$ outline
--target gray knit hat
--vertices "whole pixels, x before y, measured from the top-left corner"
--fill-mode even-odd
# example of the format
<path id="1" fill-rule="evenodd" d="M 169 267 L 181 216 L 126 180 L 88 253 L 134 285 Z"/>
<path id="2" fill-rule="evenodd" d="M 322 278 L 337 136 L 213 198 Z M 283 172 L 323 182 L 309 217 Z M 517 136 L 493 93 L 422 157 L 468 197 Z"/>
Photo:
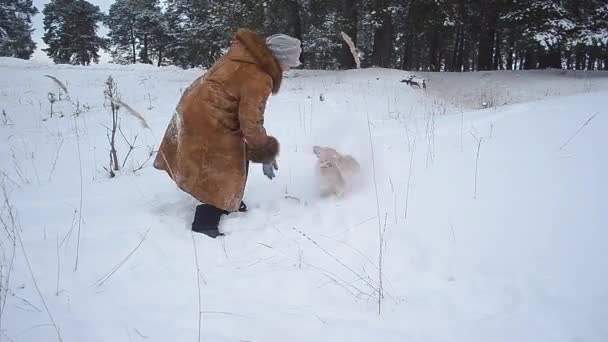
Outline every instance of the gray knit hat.
<path id="1" fill-rule="evenodd" d="M 272 52 L 274 56 L 280 64 L 286 65 L 290 67 L 297 67 L 301 64 L 299 60 L 302 51 L 301 47 L 301 43 L 299 39 L 283 34 L 274 34 L 266 39 L 266 43 L 268 47 Z"/>

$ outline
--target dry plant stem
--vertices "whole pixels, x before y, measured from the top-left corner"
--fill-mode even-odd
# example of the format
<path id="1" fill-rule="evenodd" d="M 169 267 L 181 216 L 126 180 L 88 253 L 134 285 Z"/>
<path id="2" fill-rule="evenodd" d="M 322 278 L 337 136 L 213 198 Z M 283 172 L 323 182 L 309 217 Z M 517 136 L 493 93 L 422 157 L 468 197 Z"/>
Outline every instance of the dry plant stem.
<path id="1" fill-rule="evenodd" d="M 464 112 L 461 112 L 461 120 L 460 137 L 460 151 L 463 152 L 463 135 L 464 117 Z"/>
<path id="2" fill-rule="evenodd" d="M 116 105 L 121 106 L 125 108 L 129 114 L 135 117 L 139 120 L 143 127 L 148 129 L 156 141 L 156 137 L 153 131 L 145 119 L 145 117 L 130 106 L 119 99 L 113 98 L 106 96 L 110 101 Z M 168 172 L 172 179 L 175 179 L 174 174 L 166 157 L 162 150 L 159 150 L 159 153 L 163 159 L 167 168 Z"/>
<path id="3" fill-rule="evenodd" d="M 477 184 L 478 166 L 479 156 L 480 152 L 480 148 L 483 138 L 479 138 L 478 143 L 476 158 L 475 171 L 474 190 L 474 194 L 473 198 L 476 199 L 477 193 Z"/>
<path id="4" fill-rule="evenodd" d="M 19 188 L 20 188 L 20 185 L 15 181 L 11 178 L 10 177 L 5 171 L 1 170 L 0 171 L 0 175 L 4 177 L 4 179 L 8 180 L 9 181 L 14 185 Z"/>
<path id="5" fill-rule="evenodd" d="M 79 165 L 79 181 L 80 189 L 79 196 L 78 225 L 77 238 L 76 257 L 75 262 L 74 271 L 77 271 L 78 267 L 79 259 L 79 255 L 81 235 L 82 219 L 83 197 L 83 183 L 82 162 L 80 142 L 77 117 L 74 117 L 75 128 L 76 134 L 77 146 Z"/>
<path id="6" fill-rule="evenodd" d="M 587 121 L 575 132 L 570 137 L 560 148 L 560 150 L 563 150 L 579 133 L 596 117 L 599 113 L 600 112 L 596 113 L 587 119 Z"/>
<path id="7" fill-rule="evenodd" d="M 20 165 L 15 153 L 13 149 L 11 147 L 12 164 L 13 162 L 14 169 L 17 174 L 22 182 L 22 183 L 26 184 L 30 184 L 30 182 L 27 178 Z"/>
<path id="8" fill-rule="evenodd" d="M 24 304 L 31 308 L 35 311 L 37 312 L 41 312 L 44 311 L 40 309 L 33 304 L 29 301 L 17 295 L 13 292 L 10 295 L 17 299 L 21 301 Z M 21 309 L 23 309 L 22 307 Z"/>
<path id="9" fill-rule="evenodd" d="M 113 171 L 119 171 L 119 166 L 116 147 L 116 134 L 118 129 L 119 121 L 119 111 L 121 106 L 116 104 L 115 100 L 116 101 L 119 95 L 116 83 L 112 77 L 108 77 L 105 83 L 104 95 L 110 102 L 110 108 L 112 116 L 112 125 L 109 129 L 108 139 L 110 146 L 110 165 L 109 172 L 111 177 L 115 176 Z"/>
<path id="10" fill-rule="evenodd" d="M 351 245 L 345 242 L 326 235 L 322 235 L 322 237 L 329 239 L 333 241 L 341 244 L 350 248 L 360 255 L 371 265 L 378 270 L 376 263 L 373 261 L 371 259 L 358 249 Z"/>
<path id="11" fill-rule="evenodd" d="M 2 191 L 4 199 L 4 206 L 8 211 L 8 218 L 11 222 L 6 222 L 0 212 L 0 220 L 7 234 L 9 240 L 12 241 L 12 251 L 5 277 L 4 283 L 1 282 L 1 277 L 5 274 L 2 268 L 2 264 L 0 264 L 0 333 L 2 330 L 2 319 L 6 307 L 9 288 L 10 281 L 16 253 L 16 221 L 8 196 L 4 182 L 2 180 Z"/>
<path id="12" fill-rule="evenodd" d="M 451 232 L 452 234 L 453 242 L 456 243 L 455 233 L 454 229 L 453 224 L 450 223 Z"/>
<path id="13" fill-rule="evenodd" d="M 56 248 L 57 264 L 57 272 L 56 291 L 56 296 L 60 295 L 59 294 L 60 274 L 60 256 L 59 252 L 60 248 L 59 239 L 59 234 L 57 234 Z"/>
<path id="14" fill-rule="evenodd" d="M 108 100 L 116 107 L 124 107 L 127 111 L 130 114 L 138 119 L 144 128 L 148 128 L 149 129 L 150 127 L 145 119 L 143 115 L 142 115 L 130 106 L 124 102 L 120 99 L 113 97 L 111 97 L 107 96 Z"/>
<path id="15" fill-rule="evenodd" d="M 49 183 L 52 179 L 53 174 L 56 168 L 57 162 L 60 155 L 60 152 L 62 147 L 64 143 L 64 139 L 62 137 L 56 151 L 54 160 L 53 161 L 51 170 L 48 178 Z"/>
<path id="16" fill-rule="evenodd" d="M 139 171 L 143 169 L 148 166 L 147 163 L 151 160 L 153 156 L 153 152 L 151 151 L 148 156 L 146 160 L 137 167 L 133 169 L 133 171 L 134 173 Z"/>
<path id="17" fill-rule="evenodd" d="M 6 306 L 8 297 L 9 286 L 13 267 L 16 253 L 16 240 L 13 240 L 11 257 L 6 274 L 4 284 L 0 284 L 1 285 L 0 290 L 0 331 L 2 331 L 2 321 L 3 315 L 5 311 Z M 1 266 L 0 269 L 1 271 Z"/>
<path id="18" fill-rule="evenodd" d="M 364 224 L 377 218 L 377 216 L 373 216 L 352 226 L 351 226 L 344 230 L 334 235 L 334 236 L 338 236 L 348 232 L 351 231 L 351 230 L 361 226 Z"/>
<path id="19" fill-rule="evenodd" d="M 105 283 L 127 262 L 134 253 L 138 250 L 145 240 L 151 228 L 151 226 L 145 233 L 141 240 L 139 242 L 136 246 L 120 263 L 115 266 L 103 276 L 98 279 L 96 283 L 99 288 L 101 286 Z"/>
<path id="20" fill-rule="evenodd" d="M 409 129 L 407 123 L 407 118 L 410 117 L 411 117 L 414 107 L 414 105 L 413 104 L 410 108 L 408 115 L 404 117 L 403 121 L 404 125 L 404 129 L 406 134 L 408 149 L 408 151 L 411 151 L 412 147 L 412 144 L 409 133 Z"/>
<path id="21" fill-rule="evenodd" d="M 57 78 L 53 76 L 49 75 L 44 75 L 44 76 L 53 80 L 65 93 L 69 95 L 69 93 L 67 87 Z"/>
<path id="22" fill-rule="evenodd" d="M 348 282 L 336 274 L 332 272 L 300 259 L 297 259 L 271 246 L 264 243 L 258 242 L 258 244 L 264 247 L 278 252 L 285 257 L 293 261 L 297 262 L 301 262 L 305 265 L 314 269 L 322 273 L 327 277 L 335 282 L 335 284 L 341 287 L 356 298 L 362 297 L 364 295 L 369 295 L 349 282 Z M 351 287 L 352 291 L 349 289 Z M 356 293 L 352 292 L 355 291 Z"/>
<path id="23" fill-rule="evenodd" d="M 132 142 L 128 140 L 121 128 L 122 127 L 118 127 L 119 131 L 121 135 L 129 147 L 129 150 L 125 156 L 125 157 L 122 164 L 122 168 L 124 168 L 128 159 L 132 152 L 136 147 L 135 144 L 138 138 L 139 134 L 135 135 Z"/>
<path id="24" fill-rule="evenodd" d="M 195 238 L 193 232 L 191 232 L 191 236 L 193 245 L 195 261 L 198 296 L 198 342 L 202 341 L 201 340 L 202 317 L 202 300 L 201 296 L 200 273 L 200 269 L 198 259 L 198 255 Z"/>
<path id="25" fill-rule="evenodd" d="M 30 161 L 32 164 L 32 168 L 33 168 L 36 179 L 39 186 L 41 185 L 39 174 L 36 166 L 34 152 L 31 152 L 30 155 Z"/>
<path id="26" fill-rule="evenodd" d="M 332 259 L 356 276 L 358 280 L 362 281 L 371 288 L 378 292 L 378 285 L 371 282 L 371 280 L 368 280 L 364 277 L 355 271 L 324 248 L 313 239 L 309 236 L 294 227 L 291 228 L 301 235 L 312 243 Z"/>
<path id="27" fill-rule="evenodd" d="M 366 115 L 368 126 L 368 134 L 370 145 L 372 165 L 372 169 L 374 178 L 374 184 L 378 222 L 379 251 L 379 285 L 377 289 L 378 295 L 378 314 L 381 314 L 382 288 L 382 274 L 381 267 L 382 257 L 383 241 L 381 224 L 380 213 L 380 206 L 379 201 L 378 188 L 376 176 L 375 160 L 374 151 L 374 147 L 371 130 L 371 122 L 369 116 L 369 112 L 366 111 Z"/>
<path id="28" fill-rule="evenodd" d="M 62 240 L 59 246 L 60 247 L 62 247 L 65 242 L 70 238 L 76 225 L 76 222 L 78 211 L 77 209 L 74 209 L 73 217 L 72 218 L 72 222 L 70 228 Z"/>
<path id="29" fill-rule="evenodd" d="M 409 194 L 411 178 L 412 173 L 413 159 L 415 150 L 415 146 L 416 142 L 414 138 L 414 140 L 412 150 L 410 153 L 410 158 L 408 175 L 407 184 L 405 195 L 406 196 L 405 201 L 404 215 L 404 219 L 407 219 L 407 215 L 409 199 Z"/>
<path id="30" fill-rule="evenodd" d="M 384 238 L 386 230 L 387 219 L 388 213 L 385 213 L 385 219 L 384 228 L 380 234 L 379 238 L 380 242 L 378 258 L 378 265 L 379 283 L 377 303 L 378 305 L 378 315 L 382 314 L 381 313 L 383 294 L 384 290 L 383 289 L 383 275 L 382 270 L 383 262 L 384 242 Z"/>
<path id="31" fill-rule="evenodd" d="M 15 229 L 16 235 L 18 240 L 28 269 L 33 281 L 36 290 L 39 296 L 47 314 L 51 322 L 51 323 L 55 330 L 57 335 L 58 341 L 63 342 L 63 339 L 60 332 L 58 327 L 49 309 L 45 299 L 38 285 L 37 280 L 32 269 L 31 264 L 28 257 L 18 229 Z"/>
<path id="32" fill-rule="evenodd" d="M 114 115 L 113 117 L 113 121 L 111 133 L 110 144 L 111 149 L 110 150 L 111 165 L 109 166 L 115 171 L 119 171 L 120 167 L 119 168 L 115 137 L 116 139 L 117 123 L 117 119 Z"/>

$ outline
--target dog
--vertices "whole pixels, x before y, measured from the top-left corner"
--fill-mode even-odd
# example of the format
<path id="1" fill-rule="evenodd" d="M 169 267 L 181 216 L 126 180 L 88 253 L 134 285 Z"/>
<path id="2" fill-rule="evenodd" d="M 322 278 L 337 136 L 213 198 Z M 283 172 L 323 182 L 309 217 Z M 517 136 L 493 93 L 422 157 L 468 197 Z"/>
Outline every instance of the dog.
<path id="1" fill-rule="evenodd" d="M 350 190 L 351 190 L 360 171 L 360 165 L 351 155 L 343 155 L 334 149 L 329 147 L 319 146 L 314 146 L 313 151 L 317 157 L 317 162 L 320 178 L 320 193 L 322 197 L 334 195 L 341 198 Z"/>

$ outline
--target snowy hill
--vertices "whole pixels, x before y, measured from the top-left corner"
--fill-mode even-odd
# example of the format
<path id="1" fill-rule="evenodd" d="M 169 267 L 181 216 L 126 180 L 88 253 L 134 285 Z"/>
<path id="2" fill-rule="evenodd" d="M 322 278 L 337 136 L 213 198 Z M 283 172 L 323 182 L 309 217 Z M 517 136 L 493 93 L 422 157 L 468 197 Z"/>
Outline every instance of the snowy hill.
<path id="1" fill-rule="evenodd" d="M 554 71 L 505 73 L 419 74 L 430 79 L 426 92 L 399 82 L 409 75 L 405 72 L 377 69 L 334 72 L 290 71 L 280 94 L 269 99 L 265 125 L 282 143 L 278 177 L 270 182 L 254 164 L 244 198 L 251 210 L 226 217 L 219 228 L 228 234 L 216 241 L 188 231 L 196 202 L 177 189 L 165 174 L 150 167 L 149 154 L 157 147 L 182 90 L 203 71 L 172 68 L 102 65 L 89 67 L 51 66 L 3 58 L 0 62 L 0 128 L 1 226 L 0 341 L 281 341 L 608 341 L 608 263 L 605 253 L 608 237 L 606 132 L 608 128 L 606 73 L 567 76 Z M 364 169 L 361 185 L 342 199 L 319 197 L 313 144 L 328 145 L 355 156 Z M 122 100 L 145 116 L 152 129 L 144 129 L 138 120 L 121 110 L 122 135 L 117 139 L 119 159 L 123 161 L 136 134 L 135 147 L 115 178 L 108 178 L 109 145 L 106 129 L 112 118 L 103 94 L 104 83 L 110 74 L 116 80 Z M 510 93 L 508 104 L 479 110 L 483 91 Z M 67 89 L 67 95 L 56 82 L 45 75 L 55 76 Z M 378 293 L 383 294 L 378 315 Z"/>

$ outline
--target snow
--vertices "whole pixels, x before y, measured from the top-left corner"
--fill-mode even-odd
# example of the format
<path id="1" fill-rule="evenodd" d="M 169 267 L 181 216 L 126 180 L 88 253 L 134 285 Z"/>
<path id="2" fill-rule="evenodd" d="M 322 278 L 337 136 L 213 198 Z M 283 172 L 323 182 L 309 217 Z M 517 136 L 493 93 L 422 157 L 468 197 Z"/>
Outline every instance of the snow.
<path id="1" fill-rule="evenodd" d="M 220 228 L 228 235 L 215 240 L 188 231 L 196 202 L 175 187 L 166 174 L 149 167 L 133 172 L 157 146 L 173 114 L 181 92 L 203 71 L 138 65 L 54 66 L 2 57 L 0 61 L 0 107 L 11 121 L 5 124 L 0 116 L 0 175 L 9 198 L 0 207 L 1 216 L 11 229 L 9 211 L 18 216 L 17 243 L 14 247 L 1 227 L 2 301 L 6 300 L 0 322 L 0 339 L 8 341 L 51 341 L 59 339 L 28 269 L 26 255 L 43 298 L 64 341 L 198 341 L 199 285 L 202 341 L 607 341 L 608 295 L 605 248 L 608 242 L 606 131 L 608 127 L 606 72 L 582 73 L 551 71 L 440 74 L 416 73 L 428 80 L 426 90 L 412 88 L 400 81 L 410 76 L 407 72 L 379 69 L 328 72 L 289 71 L 281 92 L 269 100 L 265 122 L 268 131 L 283 143 L 277 178 L 272 181 L 263 176 L 259 165 L 252 165 L 245 197 L 250 212 L 225 216 Z M 136 149 L 116 178 L 107 177 L 108 143 L 104 126 L 112 120 L 103 98 L 103 83 L 110 74 L 116 79 L 123 101 L 144 115 L 152 130 L 143 129 L 137 119 L 122 112 L 122 130 L 129 139 L 139 133 Z M 363 185 L 342 199 L 320 197 L 313 145 L 330 146 L 357 159 L 362 167 Z M 48 92 L 58 93 L 58 85 L 44 75 L 54 75 L 68 87 L 70 100 L 79 103 L 83 112 L 74 118 L 74 105 L 65 100 L 55 103 L 55 116 L 49 119 Z M 382 266 L 384 293 L 380 316 L 377 305 L 379 232 L 384 232 Z M 498 100 L 486 109 L 478 110 L 486 91 L 493 91 Z M 119 138 L 119 159 L 124 158 L 128 146 Z M 5 284 L 13 250 L 15 257 L 7 288 Z"/>

